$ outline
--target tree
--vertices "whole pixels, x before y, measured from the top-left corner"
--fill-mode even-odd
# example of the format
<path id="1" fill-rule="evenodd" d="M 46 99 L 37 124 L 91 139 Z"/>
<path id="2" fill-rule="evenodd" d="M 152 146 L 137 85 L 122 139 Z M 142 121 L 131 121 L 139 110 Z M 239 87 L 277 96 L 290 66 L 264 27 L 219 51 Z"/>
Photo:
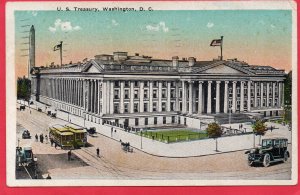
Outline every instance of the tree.
<path id="1" fill-rule="evenodd" d="M 267 127 L 264 123 L 263 121 L 259 120 L 258 120 L 254 123 L 253 127 L 253 131 L 254 135 L 260 135 L 260 138 L 259 143 L 261 143 L 261 136 L 265 135 L 266 131 L 267 131 Z"/>
<path id="2" fill-rule="evenodd" d="M 286 76 L 284 83 L 284 105 L 291 105 L 292 99 L 291 97 L 292 93 L 292 71 L 290 71 Z"/>
<path id="3" fill-rule="evenodd" d="M 214 122 L 215 123 L 212 123 L 208 124 L 208 126 L 206 130 L 208 135 L 208 137 L 214 138 L 216 141 L 216 150 L 218 153 L 218 144 L 217 139 L 219 136 L 220 138 L 223 133 L 223 131 L 221 127 L 221 126 Z"/>
<path id="4" fill-rule="evenodd" d="M 20 99 L 26 99 L 24 100 L 29 101 L 31 93 L 31 82 L 28 78 L 22 77 L 24 78 L 18 77 L 17 82 L 17 98 Z"/>

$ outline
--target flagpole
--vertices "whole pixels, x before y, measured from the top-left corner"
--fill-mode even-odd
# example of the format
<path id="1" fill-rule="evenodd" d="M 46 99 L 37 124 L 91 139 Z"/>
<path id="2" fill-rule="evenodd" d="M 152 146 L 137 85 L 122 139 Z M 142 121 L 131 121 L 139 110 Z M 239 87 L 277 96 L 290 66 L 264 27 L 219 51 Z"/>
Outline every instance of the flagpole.
<path id="1" fill-rule="evenodd" d="M 61 68 L 62 66 L 62 45 L 63 41 L 61 41 L 60 44 L 61 45 L 60 48 L 60 56 Z"/>
<path id="2" fill-rule="evenodd" d="M 223 43 L 223 36 L 221 36 L 221 47 L 220 45 L 221 53 L 221 60 L 223 60 L 223 55 L 222 51 Z"/>

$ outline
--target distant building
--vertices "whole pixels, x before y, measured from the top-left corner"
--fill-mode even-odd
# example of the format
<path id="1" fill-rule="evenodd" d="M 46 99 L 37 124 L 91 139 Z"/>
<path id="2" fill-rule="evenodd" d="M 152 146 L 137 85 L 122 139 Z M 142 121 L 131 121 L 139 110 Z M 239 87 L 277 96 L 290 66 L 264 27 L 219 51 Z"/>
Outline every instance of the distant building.
<path id="1" fill-rule="evenodd" d="M 236 59 L 228 60 L 198 61 L 192 57 L 181 60 L 176 56 L 169 60 L 154 59 L 150 57 L 137 54 L 128 57 L 127 52 L 114 52 L 113 55 L 96 55 L 95 59 L 87 60 L 83 63 L 70 64 L 59 67 L 36 67 L 32 72 L 32 95 L 33 99 L 84 118 L 89 121 L 100 123 L 104 121 L 109 121 L 130 126 L 145 127 L 166 124 L 178 123 L 193 126 L 199 126 L 199 123 L 192 125 L 192 120 L 210 118 L 220 115 L 227 116 L 228 112 L 250 114 L 260 113 L 265 116 L 279 116 L 283 109 L 285 72 L 268 66 L 249 65 Z"/>

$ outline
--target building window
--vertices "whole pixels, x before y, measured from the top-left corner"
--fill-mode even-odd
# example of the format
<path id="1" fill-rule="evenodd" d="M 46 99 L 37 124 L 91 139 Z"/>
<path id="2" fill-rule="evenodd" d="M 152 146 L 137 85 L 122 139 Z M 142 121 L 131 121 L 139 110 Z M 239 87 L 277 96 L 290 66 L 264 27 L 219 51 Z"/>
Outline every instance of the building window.
<path id="1" fill-rule="evenodd" d="M 229 99 L 228 104 L 229 108 L 232 108 L 232 99 Z"/>
<path id="2" fill-rule="evenodd" d="M 144 103 L 144 112 L 148 112 L 148 103 Z"/>
<path id="3" fill-rule="evenodd" d="M 266 87 L 263 87 L 263 95 L 266 96 L 267 92 L 267 91 Z"/>
<path id="4" fill-rule="evenodd" d="M 124 127 L 127 128 L 129 124 L 129 119 L 125 119 L 124 122 Z"/>
<path id="5" fill-rule="evenodd" d="M 119 119 L 115 119 L 115 123 L 118 127 L 119 123 Z"/>
<path id="6" fill-rule="evenodd" d="M 257 98 L 257 106 L 260 107 L 260 98 Z"/>
<path id="7" fill-rule="evenodd" d="M 139 124 L 139 119 L 137 118 L 135 118 L 135 126 L 138 126 Z"/>
<path id="8" fill-rule="evenodd" d="M 127 88 L 125 91 L 124 89 L 125 99 L 129 99 L 129 90 Z"/>
<path id="9" fill-rule="evenodd" d="M 114 97 L 115 99 L 119 99 L 119 90 L 114 90 Z"/>
<path id="10" fill-rule="evenodd" d="M 148 118 L 145 118 L 145 125 L 148 125 Z"/>
<path id="11" fill-rule="evenodd" d="M 229 88 L 229 93 L 231 96 L 232 92 L 232 88 Z"/>
<path id="12" fill-rule="evenodd" d="M 179 98 L 182 98 L 183 96 L 182 90 L 180 90 L 179 93 Z"/>
<path id="13" fill-rule="evenodd" d="M 162 102 L 162 111 L 166 111 L 166 102 Z"/>
<path id="14" fill-rule="evenodd" d="M 119 113 L 119 104 L 114 104 L 114 113 Z"/>
<path id="15" fill-rule="evenodd" d="M 180 102 L 180 111 L 182 111 L 182 102 Z"/>
<path id="16" fill-rule="evenodd" d="M 170 106 L 170 110 L 173 111 L 175 110 L 175 103 L 173 102 L 171 102 Z"/>
<path id="17" fill-rule="evenodd" d="M 240 89 L 241 88 L 237 87 L 237 94 L 240 94 Z"/>
<path id="18" fill-rule="evenodd" d="M 163 117 L 163 124 L 166 124 L 166 117 Z"/>
<path id="19" fill-rule="evenodd" d="M 275 106 L 279 105 L 278 104 L 278 100 L 279 99 L 275 98 Z"/>
<path id="20" fill-rule="evenodd" d="M 134 98 L 137 99 L 138 99 L 138 93 L 139 91 L 138 90 L 134 90 Z"/>
<path id="21" fill-rule="evenodd" d="M 157 103 L 155 102 L 153 102 L 153 111 L 156 112 L 157 110 Z"/>
<path id="22" fill-rule="evenodd" d="M 144 97 L 145 99 L 148 98 L 148 90 L 144 90 Z"/>
<path id="23" fill-rule="evenodd" d="M 162 84 L 163 87 L 167 87 L 167 82 L 165 81 L 163 81 Z"/>
<path id="24" fill-rule="evenodd" d="M 254 100 L 252 99 L 250 100 L 251 104 L 251 107 L 254 107 Z"/>
<path id="25" fill-rule="evenodd" d="M 156 81 L 154 81 L 153 84 L 154 87 L 158 87 L 158 82 Z"/>
<path id="26" fill-rule="evenodd" d="M 153 90 L 153 98 L 157 98 L 157 90 Z"/>
<path id="27" fill-rule="evenodd" d="M 240 100 L 237 100 L 237 106 L 241 105 L 240 104 Z"/>
<path id="28" fill-rule="evenodd" d="M 138 103 L 134 103 L 134 112 L 138 112 Z"/>
<path id="29" fill-rule="evenodd" d="M 176 87 L 175 84 L 175 82 L 173 80 L 171 83 L 171 87 Z"/>
<path id="30" fill-rule="evenodd" d="M 120 86 L 120 82 L 119 81 L 115 81 L 114 83 L 114 87 L 119 87 Z"/>
<path id="31" fill-rule="evenodd" d="M 162 98 L 166 98 L 166 89 L 163 89 L 162 92 Z"/>
<path id="32" fill-rule="evenodd" d="M 154 123 L 156 126 L 157 122 L 157 117 L 154 117 Z"/>
<path id="33" fill-rule="evenodd" d="M 128 103 L 125 103 L 124 106 L 124 112 L 127 113 L 128 113 L 128 107 L 129 107 Z"/>
<path id="34" fill-rule="evenodd" d="M 267 106 L 272 106 L 272 98 L 270 98 L 269 101 L 269 105 Z"/>
<path id="35" fill-rule="evenodd" d="M 139 86 L 139 82 L 138 81 L 134 81 L 134 86 L 137 87 Z"/>
<path id="36" fill-rule="evenodd" d="M 260 96 L 260 88 L 257 88 L 257 96 Z"/>
<path id="37" fill-rule="evenodd" d="M 129 87 L 129 83 L 131 83 L 129 81 L 125 81 L 125 87 Z"/>
<path id="38" fill-rule="evenodd" d="M 264 97 L 263 102 L 263 107 L 267 106 L 266 105 L 266 99 Z"/>
<path id="39" fill-rule="evenodd" d="M 175 89 L 171 89 L 171 98 L 175 98 Z"/>
<path id="40" fill-rule="evenodd" d="M 148 87 L 148 81 L 144 81 L 144 87 Z"/>
<path id="41" fill-rule="evenodd" d="M 175 116 L 172 116 L 172 123 L 175 123 Z"/>

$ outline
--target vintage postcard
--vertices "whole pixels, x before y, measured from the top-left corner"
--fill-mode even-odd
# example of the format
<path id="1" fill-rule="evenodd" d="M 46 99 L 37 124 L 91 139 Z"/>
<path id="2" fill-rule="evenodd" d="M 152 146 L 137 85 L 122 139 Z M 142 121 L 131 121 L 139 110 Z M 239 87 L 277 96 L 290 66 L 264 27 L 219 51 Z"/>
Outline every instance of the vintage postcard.
<path id="1" fill-rule="evenodd" d="M 108 2 L 15 2 L 6 4 L 6 51 L 7 185 L 12 186 L 196 186 L 219 185 L 296 185 L 298 176 L 297 105 L 297 7 L 294 1 L 196 2 Z"/>

